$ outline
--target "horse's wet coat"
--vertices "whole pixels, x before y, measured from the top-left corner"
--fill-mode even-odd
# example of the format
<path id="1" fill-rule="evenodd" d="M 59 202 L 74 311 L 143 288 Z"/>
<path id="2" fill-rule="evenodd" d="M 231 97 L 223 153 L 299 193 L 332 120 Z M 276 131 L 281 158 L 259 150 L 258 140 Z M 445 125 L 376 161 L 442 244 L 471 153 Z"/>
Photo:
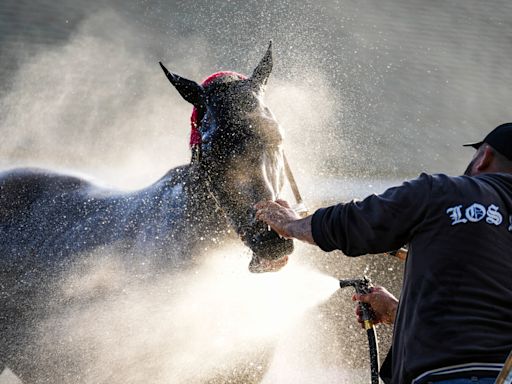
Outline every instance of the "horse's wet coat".
<path id="1" fill-rule="evenodd" d="M 75 177 L 57 174 L 37 169 L 21 169 L 0 175 L 1 205 L 4 209 L 9 203 L 17 205 L 16 209 L 2 210 L 0 214 L 2 226 L 2 242 L 0 246 L 2 270 L 24 270 L 28 253 L 37 256 L 34 261 L 38 267 L 51 270 L 72 260 L 73 256 L 100 247 L 116 245 L 125 249 L 130 249 L 132 254 L 143 255 L 146 248 L 151 250 L 151 257 L 146 256 L 149 264 L 165 256 L 167 263 L 179 263 L 179 257 L 189 257 L 180 248 L 192 248 L 198 234 L 184 229 L 193 225 L 203 236 L 212 220 L 222 222 L 223 217 L 215 217 L 214 210 L 206 209 L 201 217 L 191 217 L 187 212 L 195 212 L 212 204 L 205 188 L 190 177 L 190 167 L 182 167 L 174 170 L 153 185 L 140 191 L 126 194 L 98 187 L 91 183 Z"/>
<path id="2" fill-rule="evenodd" d="M 192 265 L 192 259 L 207 247 L 215 246 L 229 238 L 236 239 L 236 233 L 254 253 L 252 266 L 256 271 L 262 258 L 276 256 L 285 261 L 276 264 L 276 268 L 283 265 L 292 249 L 291 241 L 279 238 L 254 218 L 254 205 L 258 200 L 276 198 L 284 181 L 280 129 L 268 108 L 262 103 L 263 89 L 271 69 L 271 48 L 249 79 L 238 79 L 232 76 L 221 77 L 205 87 L 164 70 L 168 78 L 184 98 L 195 106 L 203 117 L 199 131 L 201 135 L 200 156 L 190 164 L 173 169 L 154 184 L 142 190 L 128 193 L 103 188 L 81 178 L 38 169 L 19 169 L 0 173 L 0 361 L 10 367 L 27 383 L 40 381 L 37 364 L 28 358 L 33 328 L 44 310 L 46 296 L 59 276 L 88 253 L 96 250 L 121 254 L 128 267 L 140 274 L 150 275 L 154 272 Z M 261 269 L 272 269 L 271 263 Z"/>

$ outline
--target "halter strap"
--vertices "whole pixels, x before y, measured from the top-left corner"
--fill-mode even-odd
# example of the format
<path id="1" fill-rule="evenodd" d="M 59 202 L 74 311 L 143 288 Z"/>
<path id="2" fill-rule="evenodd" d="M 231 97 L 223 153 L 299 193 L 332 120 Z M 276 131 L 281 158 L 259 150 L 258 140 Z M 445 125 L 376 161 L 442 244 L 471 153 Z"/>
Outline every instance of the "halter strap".
<path id="1" fill-rule="evenodd" d="M 306 217 L 309 213 L 308 209 L 304 203 L 291 169 L 289 164 L 287 158 L 283 152 L 285 174 L 287 178 L 291 188 L 293 194 L 296 201 L 296 206 L 294 209 L 297 214 L 302 217 Z"/>

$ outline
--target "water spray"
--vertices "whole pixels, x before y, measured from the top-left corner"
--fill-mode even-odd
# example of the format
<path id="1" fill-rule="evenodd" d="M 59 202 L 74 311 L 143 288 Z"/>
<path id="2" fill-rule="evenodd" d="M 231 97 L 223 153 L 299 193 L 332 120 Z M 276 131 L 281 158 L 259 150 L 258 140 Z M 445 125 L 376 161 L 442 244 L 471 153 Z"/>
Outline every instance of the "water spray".
<path id="1" fill-rule="evenodd" d="M 363 325 L 367 332 L 369 346 L 371 369 L 371 384 L 379 384 L 379 365 L 378 346 L 376 332 L 374 326 L 372 313 L 370 305 L 366 303 L 358 302 L 362 313 Z M 350 287 L 354 287 L 357 294 L 368 294 L 371 290 L 371 280 L 365 276 L 363 278 L 359 279 L 339 280 L 340 288 Z"/>

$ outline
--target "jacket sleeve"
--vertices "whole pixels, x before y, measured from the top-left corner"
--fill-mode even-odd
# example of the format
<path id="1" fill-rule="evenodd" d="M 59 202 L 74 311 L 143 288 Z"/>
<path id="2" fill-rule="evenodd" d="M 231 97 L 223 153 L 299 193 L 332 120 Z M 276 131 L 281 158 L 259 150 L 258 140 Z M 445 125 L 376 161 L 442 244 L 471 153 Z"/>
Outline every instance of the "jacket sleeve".
<path id="1" fill-rule="evenodd" d="M 427 213 L 432 186 L 432 175 L 422 174 L 416 179 L 404 182 L 401 186 L 390 188 L 380 195 L 371 195 L 361 201 L 354 201 L 317 210 L 313 216 L 311 225 L 313 238 L 318 246 L 323 250 L 328 252 L 337 249 L 341 250 L 345 255 L 354 256 L 391 251 L 407 243 L 422 223 Z"/>

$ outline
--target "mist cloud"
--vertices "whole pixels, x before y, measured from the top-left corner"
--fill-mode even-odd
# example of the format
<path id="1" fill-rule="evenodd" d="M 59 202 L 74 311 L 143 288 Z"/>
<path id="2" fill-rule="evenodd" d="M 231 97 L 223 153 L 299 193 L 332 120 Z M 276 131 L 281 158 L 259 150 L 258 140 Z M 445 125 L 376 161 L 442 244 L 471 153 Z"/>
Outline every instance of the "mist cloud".
<path id="1" fill-rule="evenodd" d="M 51 298 L 44 321 L 38 323 L 31 353 L 49 377 L 57 372 L 67 376 L 64 366 L 81 377 L 73 382 L 93 383 L 182 383 L 225 382 L 227 376 L 244 383 L 260 381 L 269 366 L 277 340 L 287 327 L 300 319 L 304 312 L 328 297 L 336 288 L 335 284 L 325 291 L 321 289 L 325 277 L 316 279 L 310 268 L 302 269 L 293 263 L 280 275 L 252 275 L 247 272 L 248 255 L 239 247 L 230 245 L 229 252 L 213 255 L 193 269 L 155 278 L 151 282 L 139 280 L 124 264 L 122 255 L 107 251 L 82 256 L 85 261 L 56 283 L 55 295 Z M 12 82 L 12 89 L 0 102 L 3 113 L 0 123 L 2 157 L 0 167 L 32 166 L 79 174 L 118 188 L 138 188 L 151 183 L 172 167 L 188 161 L 189 119 L 191 108 L 170 85 L 158 66 L 158 59 L 143 46 L 140 31 L 115 12 L 109 11 L 86 18 L 65 43 L 41 49 L 23 63 Z M 321 130 L 332 123 L 334 111 L 333 92 L 321 71 L 296 84 L 292 79 L 307 65 L 317 68 L 314 58 L 304 58 L 284 76 L 273 75 L 268 87 L 267 102 L 286 131 L 286 149 L 300 178 L 325 165 L 317 154 L 319 148 L 330 154 L 333 150 L 331 136 Z M 203 59 L 197 65 L 194 58 L 163 52 L 161 59 L 167 67 L 197 81 L 218 69 Z M 191 36 L 178 44 L 192 46 L 208 55 L 207 43 L 198 36 Z M 304 154 L 315 161 L 304 161 Z"/>

